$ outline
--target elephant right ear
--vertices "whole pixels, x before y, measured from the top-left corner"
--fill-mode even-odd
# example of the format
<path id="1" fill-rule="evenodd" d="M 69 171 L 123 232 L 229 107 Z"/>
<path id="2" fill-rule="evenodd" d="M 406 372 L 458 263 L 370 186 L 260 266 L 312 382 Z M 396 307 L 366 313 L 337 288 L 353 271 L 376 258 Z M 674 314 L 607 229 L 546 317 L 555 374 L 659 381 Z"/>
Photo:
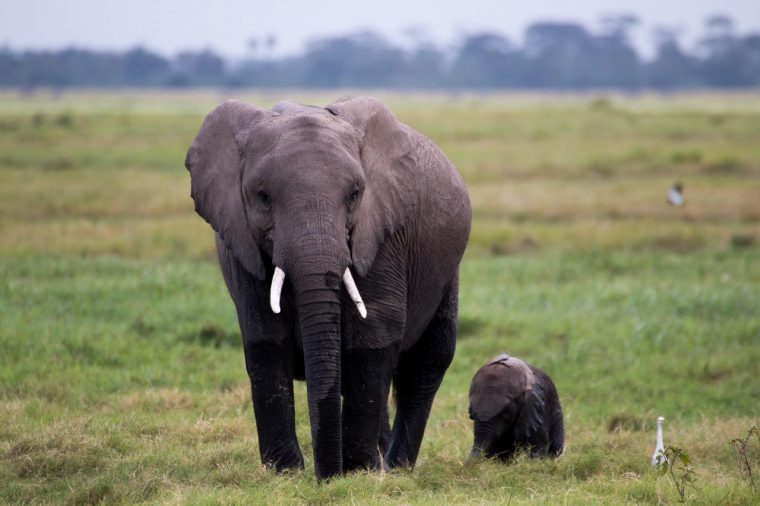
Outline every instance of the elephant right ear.
<path id="1" fill-rule="evenodd" d="M 526 441 L 530 440 L 544 423 L 545 403 L 544 387 L 541 381 L 536 378 L 531 374 L 531 377 L 527 379 L 526 388 L 521 411 L 515 423 L 514 435 L 516 440 L 521 441 Z"/>
<path id="2" fill-rule="evenodd" d="M 198 133 L 186 155 L 185 165 L 191 176 L 191 195 L 194 201 L 196 212 L 209 223 L 227 247 L 250 273 L 263 280 L 265 272 L 259 249 L 248 228 L 241 193 L 241 169 L 242 163 L 240 146 L 244 142 L 248 132 L 267 112 L 240 101 L 230 100 L 212 110 L 205 118 Z"/>

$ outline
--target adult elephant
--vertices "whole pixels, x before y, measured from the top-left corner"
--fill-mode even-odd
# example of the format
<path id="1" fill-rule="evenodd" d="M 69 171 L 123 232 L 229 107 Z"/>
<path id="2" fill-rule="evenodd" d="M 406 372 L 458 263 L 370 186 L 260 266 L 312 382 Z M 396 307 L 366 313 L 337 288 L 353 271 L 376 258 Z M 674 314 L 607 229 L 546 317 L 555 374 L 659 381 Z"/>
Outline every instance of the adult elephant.
<path id="1" fill-rule="evenodd" d="M 471 210 L 464 183 L 452 164 L 429 139 L 398 121 L 385 105 L 370 98 L 343 99 L 323 109 L 282 102 L 269 112 L 239 101 L 228 101 L 208 114 L 186 156 L 196 210 L 213 228 L 224 279 L 237 309 L 263 464 L 280 470 L 304 467 L 294 422 L 293 379 L 306 379 L 316 476 L 321 479 L 354 469 L 387 466 L 414 466 L 433 399 L 454 353 L 457 315 L 458 269 L 470 232 Z M 392 433 L 388 423 L 387 404 L 391 378 L 396 389 L 397 407 Z"/>

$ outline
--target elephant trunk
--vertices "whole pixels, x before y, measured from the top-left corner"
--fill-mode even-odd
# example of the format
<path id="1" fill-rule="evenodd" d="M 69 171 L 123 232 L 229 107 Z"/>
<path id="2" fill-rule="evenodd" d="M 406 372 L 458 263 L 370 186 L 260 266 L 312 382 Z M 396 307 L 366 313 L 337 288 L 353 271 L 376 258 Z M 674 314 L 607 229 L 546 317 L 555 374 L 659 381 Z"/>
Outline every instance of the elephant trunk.
<path id="1" fill-rule="evenodd" d="M 476 420 L 474 424 L 474 443 L 471 451 L 470 458 L 478 458 L 485 455 L 488 456 L 489 449 L 493 442 L 495 437 L 493 424 L 486 421 L 482 421 Z"/>
<path id="2" fill-rule="evenodd" d="M 276 255 L 275 263 L 282 268 L 293 289 L 303 345 L 305 373 L 316 477 L 321 480 L 342 473 L 341 380 L 341 297 L 342 275 L 348 266 L 349 256 L 347 243 L 340 240 L 341 230 L 339 226 L 314 205 L 305 219 L 306 233 L 295 234 L 291 239 L 280 243 L 282 255 Z"/>
<path id="3" fill-rule="evenodd" d="M 304 354 L 305 373 L 316 475 L 319 480 L 342 473 L 341 410 L 341 310 L 339 293 L 340 285 L 340 277 L 336 268 L 323 267 L 310 274 L 294 274 L 293 283 L 299 315 Z"/>

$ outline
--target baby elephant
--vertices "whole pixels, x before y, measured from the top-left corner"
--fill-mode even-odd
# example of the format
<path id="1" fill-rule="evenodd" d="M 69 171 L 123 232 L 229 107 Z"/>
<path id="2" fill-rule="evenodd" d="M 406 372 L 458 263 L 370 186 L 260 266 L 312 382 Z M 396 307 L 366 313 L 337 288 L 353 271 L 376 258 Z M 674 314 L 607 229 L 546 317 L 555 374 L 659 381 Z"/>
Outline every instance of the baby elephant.
<path id="1" fill-rule="evenodd" d="M 558 456 L 562 453 L 564 440 L 563 418 L 556 388 L 547 374 L 517 358 L 502 353 L 477 371 L 472 381 L 469 394 L 470 408 L 470 417 L 474 422 L 474 443 L 470 457 L 487 456 L 507 460 L 521 447 L 529 448 L 531 457 Z"/>

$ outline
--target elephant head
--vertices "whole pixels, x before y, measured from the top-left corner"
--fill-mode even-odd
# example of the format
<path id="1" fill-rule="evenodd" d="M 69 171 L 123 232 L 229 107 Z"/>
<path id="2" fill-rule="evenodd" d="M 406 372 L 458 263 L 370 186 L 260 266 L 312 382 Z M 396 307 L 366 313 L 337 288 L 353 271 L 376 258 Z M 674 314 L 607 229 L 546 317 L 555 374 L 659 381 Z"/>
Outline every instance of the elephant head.
<path id="1" fill-rule="evenodd" d="M 519 443 L 528 441 L 544 422 L 544 389 L 531 367 L 521 360 L 503 353 L 485 365 L 477 372 L 472 381 L 469 394 L 470 404 L 470 417 L 474 422 L 474 441 L 471 456 L 503 457 L 511 454 Z"/>
<path id="2" fill-rule="evenodd" d="M 372 98 L 340 100 L 325 109 L 282 103 L 269 112 L 239 101 L 227 101 L 208 114 L 187 154 L 185 164 L 191 175 L 191 192 L 197 213 L 205 219 L 245 269 L 262 281 L 269 281 L 271 310 L 279 314 L 282 285 L 290 282 L 295 298 L 295 309 L 301 332 L 316 472 L 320 478 L 341 472 L 340 291 L 344 285 L 360 317 L 372 318 L 372 307 L 365 308 L 350 270 L 365 277 L 382 242 L 402 225 L 414 203 L 408 171 L 412 163 L 412 142 L 407 130 L 384 105 Z"/>

